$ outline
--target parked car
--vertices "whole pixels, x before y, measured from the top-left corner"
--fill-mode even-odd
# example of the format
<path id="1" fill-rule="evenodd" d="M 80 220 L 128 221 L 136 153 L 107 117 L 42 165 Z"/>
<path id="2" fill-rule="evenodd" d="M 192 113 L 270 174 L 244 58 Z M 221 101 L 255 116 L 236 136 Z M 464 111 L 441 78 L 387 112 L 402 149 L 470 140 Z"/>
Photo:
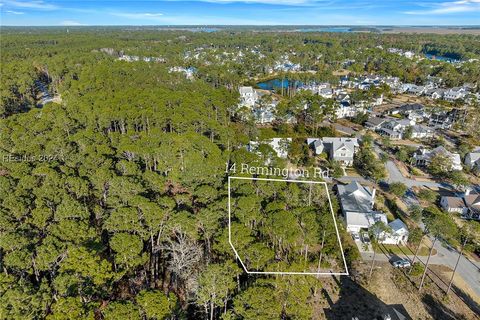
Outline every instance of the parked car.
<path id="1" fill-rule="evenodd" d="M 404 268 L 411 267 L 411 262 L 407 259 L 400 259 L 395 261 L 391 264 L 396 268 Z"/>
<path id="2" fill-rule="evenodd" d="M 367 233 L 363 233 L 362 236 L 362 242 L 365 242 L 363 243 L 369 244 L 370 242 L 370 241 L 369 237 Z"/>
<path id="3" fill-rule="evenodd" d="M 358 241 L 360 240 L 360 235 L 357 233 L 352 233 L 352 236 L 353 240 Z"/>

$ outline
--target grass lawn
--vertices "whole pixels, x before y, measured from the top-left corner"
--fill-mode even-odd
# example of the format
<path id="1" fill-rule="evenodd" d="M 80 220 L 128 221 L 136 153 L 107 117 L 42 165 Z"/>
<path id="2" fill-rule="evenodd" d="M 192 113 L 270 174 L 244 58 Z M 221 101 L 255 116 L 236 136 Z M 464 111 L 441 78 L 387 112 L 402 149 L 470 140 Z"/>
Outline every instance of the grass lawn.
<path id="1" fill-rule="evenodd" d="M 385 252 L 391 254 L 395 254 L 401 256 L 408 255 L 412 255 L 412 257 L 415 253 L 415 249 L 417 248 L 411 248 L 407 246 L 400 246 L 388 244 L 381 244 L 380 246 L 375 249 L 377 253 L 383 253 Z M 422 246 L 419 251 L 418 254 L 420 256 L 428 256 L 429 252 L 429 248 L 424 246 Z M 437 253 L 435 249 L 432 251 L 432 255 L 435 255 Z"/>

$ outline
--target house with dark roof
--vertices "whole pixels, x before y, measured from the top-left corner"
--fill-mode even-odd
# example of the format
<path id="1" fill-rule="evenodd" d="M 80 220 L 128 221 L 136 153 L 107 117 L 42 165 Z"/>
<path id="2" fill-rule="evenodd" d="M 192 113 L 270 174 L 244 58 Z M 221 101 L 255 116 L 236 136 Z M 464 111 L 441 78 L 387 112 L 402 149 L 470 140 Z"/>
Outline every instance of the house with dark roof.
<path id="1" fill-rule="evenodd" d="M 450 213 L 460 213 L 463 218 L 467 219 L 480 220 L 480 194 L 471 194 L 469 189 L 463 196 L 443 196 L 440 201 L 440 206 L 446 211 Z"/>
<path id="2" fill-rule="evenodd" d="M 387 120 L 386 118 L 382 118 L 373 116 L 374 117 L 370 117 L 365 123 L 365 127 L 372 130 L 376 130 L 380 128 L 382 125 L 382 124 L 386 122 Z"/>

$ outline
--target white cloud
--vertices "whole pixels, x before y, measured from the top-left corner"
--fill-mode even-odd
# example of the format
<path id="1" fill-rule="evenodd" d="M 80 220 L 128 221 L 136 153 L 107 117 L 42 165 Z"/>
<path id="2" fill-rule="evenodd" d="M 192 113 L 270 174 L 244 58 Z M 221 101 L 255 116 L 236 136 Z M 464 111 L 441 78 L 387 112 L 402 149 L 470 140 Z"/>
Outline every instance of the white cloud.
<path id="1" fill-rule="evenodd" d="M 65 26 L 83 26 L 86 24 L 83 24 L 77 21 L 73 20 L 65 20 L 61 22 L 60 21 L 60 25 Z"/>
<path id="2" fill-rule="evenodd" d="M 59 8 L 58 6 L 50 3 L 48 3 L 42 0 L 18 1 L 20 0 L 3 0 L 2 5 L 6 4 L 5 5 L 18 8 L 40 9 L 41 10 L 54 10 Z"/>
<path id="3" fill-rule="evenodd" d="M 24 12 L 9 10 L 5 11 L 10 14 L 20 15 L 24 14 Z"/>
<path id="4" fill-rule="evenodd" d="M 442 3 L 429 4 L 431 7 L 431 9 L 425 10 L 417 10 L 404 12 L 405 14 L 416 15 L 436 15 L 457 13 L 468 12 L 480 12 L 480 0 L 457 0 L 459 1 L 441 2 Z"/>

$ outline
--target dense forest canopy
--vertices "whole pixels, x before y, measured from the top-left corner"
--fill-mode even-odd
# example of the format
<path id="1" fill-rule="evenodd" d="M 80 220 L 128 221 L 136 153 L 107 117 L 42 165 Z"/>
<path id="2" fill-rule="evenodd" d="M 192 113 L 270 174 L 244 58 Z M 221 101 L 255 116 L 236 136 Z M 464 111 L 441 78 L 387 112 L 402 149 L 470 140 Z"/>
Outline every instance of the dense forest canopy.
<path id="1" fill-rule="evenodd" d="M 439 75 L 452 85 L 480 78 L 479 62 L 466 62 L 457 68 L 445 63 L 420 64 L 379 48 L 393 47 L 418 52 L 438 52 L 466 60 L 480 57 L 479 37 L 464 35 L 411 35 L 304 33 L 277 33 L 228 30 L 210 33 L 132 28 L 2 28 L 1 80 L 0 87 L 0 247 L 0 319 L 141 319 L 193 318 L 253 319 L 310 319 L 313 311 L 310 307 L 313 292 L 321 287 L 321 280 L 306 277 L 248 276 L 241 268 L 228 242 L 227 225 L 227 198 L 225 162 L 241 160 L 246 163 L 261 164 L 262 157 L 245 151 L 244 144 L 258 136 L 256 128 L 235 118 L 231 112 L 238 100 L 237 87 L 255 78 L 268 76 L 267 67 L 286 54 L 305 71 L 313 70 L 318 73 L 297 73 L 298 78 L 339 81 L 331 72 L 342 67 L 346 59 L 356 60 L 348 69 L 352 73 L 377 72 L 421 83 L 429 75 Z M 320 243 L 321 230 L 311 230 L 313 239 L 299 245 L 298 237 L 282 246 L 283 260 L 288 255 L 310 254 L 304 243 Z M 197 72 L 193 80 L 169 69 L 174 66 L 193 67 Z M 121 55 L 159 58 L 154 61 L 118 61 Z M 56 98 L 46 103 L 41 103 L 42 90 L 47 90 Z M 347 246 L 347 262 L 354 260 L 356 251 Z M 298 213 L 297 218 L 314 219 L 312 211 Z M 285 226 L 285 220 L 268 221 L 273 228 Z M 312 259 L 319 257 L 313 248 Z M 289 201 L 286 194 L 280 200 Z M 267 246 L 265 254 L 272 255 Z"/>

